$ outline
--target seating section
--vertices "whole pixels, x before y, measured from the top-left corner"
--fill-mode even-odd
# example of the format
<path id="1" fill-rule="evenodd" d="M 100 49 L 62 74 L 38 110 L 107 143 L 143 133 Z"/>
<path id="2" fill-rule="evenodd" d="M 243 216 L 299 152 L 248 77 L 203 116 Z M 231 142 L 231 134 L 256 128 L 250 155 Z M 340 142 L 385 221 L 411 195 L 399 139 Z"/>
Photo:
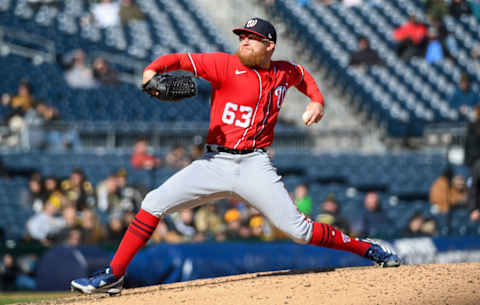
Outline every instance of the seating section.
<path id="1" fill-rule="evenodd" d="M 416 58 L 406 62 L 399 59 L 394 52 L 393 30 L 407 20 L 409 12 L 415 12 L 421 20 L 425 20 L 422 1 L 405 0 L 385 1 L 377 2 L 377 5 L 369 5 L 347 8 L 338 3 L 326 6 L 314 1 L 304 5 L 295 0 L 278 0 L 274 4 L 275 14 L 290 25 L 290 32 L 302 42 L 313 58 L 328 68 L 332 77 L 352 95 L 359 108 L 368 113 L 394 136 L 420 136 L 424 126 L 429 123 L 455 121 L 459 119 L 458 110 L 451 107 L 448 103 L 448 99 L 455 89 L 456 83 L 462 73 L 468 73 L 474 83 L 480 81 L 480 71 L 470 64 L 473 60 L 469 54 L 473 46 L 480 44 L 479 23 L 473 16 L 457 20 L 447 16 L 444 23 L 458 46 L 458 52 L 454 54 L 457 64 L 445 60 L 439 63 L 429 64 L 422 58 Z M 368 37 L 373 48 L 377 50 L 385 65 L 374 67 L 365 71 L 349 68 L 348 64 L 350 53 L 357 49 L 357 39 L 361 36 Z"/>
<path id="2" fill-rule="evenodd" d="M 209 20 L 200 14 L 196 6 L 186 2 L 145 0 L 137 1 L 146 18 L 141 21 L 133 21 L 126 25 L 105 29 L 101 29 L 93 25 L 81 25 L 81 20 L 88 12 L 87 2 L 74 0 L 58 1 L 56 6 L 43 5 L 35 9 L 28 5 L 26 0 L 2 1 L 0 5 L 0 25 L 38 35 L 54 42 L 57 55 L 81 48 L 92 58 L 99 51 L 135 59 L 144 66 L 158 56 L 172 52 L 228 51 L 228 47 Z M 0 64 L 9 69 L 2 69 L 1 76 L 0 92 L 14 93 L 21 78 L 25 78 L 32 83 L 35 97 L 58 107 L 61 119 L 69 121 L 124 122 L 160 122 L 183 121 L 206 122 L 209 118 L 209 98 L 210 88 L 207 82 L 199 80 L 199 95 L 195 98 L 177 103 L 159 103 L 139 92 L 135 86 L 128 84 L 89 90 L 70 89 L 63 78 L 63 72 L 56 63 L 46 62 L 36 65 L 22 57 L 10 55 L 0 57 Z M 119 64 L 111 63 L 116 71 L 122 72 L 129 68 Z"/>
<path id="3" fill-rule="evenodd" d="M 161 122 L 184 121 L 209 121 L 209 101 L 208 92 L 201 92 L 197 97 L 174 103 L 163 103 L 149 97 L 131 84 L 122 84 L 112 87 L 105 87 L 87 90 L 69 88 L 65 82 L 62 71 L 55 65 L 47 63 L 39 65 L 34 65 L 26 58 L 11 55 L 4 57 L 0 57 L 0 64 L 9 69 L 1 69 L 0 74 L 2 81 L 0 85 L 0 92 L 14 94 L 18 85 L 19 80 L 23 77 L 31 83 L 34 90 L 33 94 L 37 99 L 42 100 L 57 107 L 62 120 L 67 121 L 121 122 Z M 0 114 L 5 115 L 5 109 L 0 106 Z"/>
<path id="4" fill-rule="evenodd" d="M 180 52 L 188 50 L 192 52 L 221 51 L 230 51 L 222 36 L 217 34 L 215 28 L 206 16 L 202 16 L 197 6 L 189 1 L 145 0 L 136 1 L 145 16 L 144 20 L 131 21 L 126 25 L 120 25 L 104 29 L 99 28 L 93 24 L 84 25 L 82 19 L 89 14 L 88 1 L 67 0 L 54 2 L 55 5 L 43 5 L 35 9 L 28 5 L 28 0 L 14 0 L 10 1 L 2 1 L 0 8 L 0 25 L 18 28 L 33 34 L 37 34 L 54 41 L 58 53 L 64 53 L 74 49 L 81 48 L 88 53 L 97 50 L 108 51 L 150 61 L 160 55 L 171 52 Z"/>
<path id="5" fill-rule="evenodd" d="M 351 154 L 328 154 L 316 155 L 297 153 L 277 153 L 273 161 L 282 175 L 287 189 L 292 192 L 299 183 L 308 183 L 314 203 L 313 219 L 321 210 L 321 204 L 328 194 L 333 193 L 340 204 L 342 214 L 352 221 L 357 220 L 363 209 L 363 200 L 367 191 L 377 190 L 380 196 L 382 207 L 393 222 L 390 234 L 397 236 L 405 227 L 412 215 L 419 212 L 428 217 L 433 217 L 437 222 L 439 235 L 461 235 L 480 234 L 480 226 L 469 224 L 468 212 L 464 210 L 454 211 L 450 217 L 435 213 L 428 201 L 429 188 L 433 182 L 448 165 L 441 154 L 427 155 L 419 153 L 377 155 L 367 156 Z M 8 167 L 15 169 L 36 169 L 44 176 L 52 175 L 61 178 L 67 178 L 74 168 L 79 167 L 83 169 L 87 179 L 95 185 L 120 168 L 126 168 L 128 172 L 128 181 L 133 184 L 142 185 L 150 189 L 162 183 L 177 170 L 162 168 L 153 172 L 133 169 L 129 162 L 130 154 L 124 153 L 50 153 L 41 155 L 29 153 L 11 153 L 2 155 L 2 159 Z M 27 180 L 15 179 L 11 181 L 0 180 L 0 210 L 6 215 L 3 224 L 16 229 L 8 230 L 9 238 L 19 238 L 24 231 L 24 223 L 31 212 L 27 209 L 18 209 L 19 196 L 28 186 Z M 469 176 L 468 170 L 462 167 L 455 167 L 455 172 Z"/>

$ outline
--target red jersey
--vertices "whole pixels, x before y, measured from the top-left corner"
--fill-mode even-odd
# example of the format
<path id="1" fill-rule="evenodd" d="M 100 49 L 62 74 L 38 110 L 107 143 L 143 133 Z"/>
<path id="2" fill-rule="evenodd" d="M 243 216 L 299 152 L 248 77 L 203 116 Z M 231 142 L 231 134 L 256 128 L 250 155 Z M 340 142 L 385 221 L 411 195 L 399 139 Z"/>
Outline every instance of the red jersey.
<path id="1" fill-rule="evenodd" d="M 209 130 L 206 143 L 219 145 L 230 148 L 241 150 L 266 147 L 272 144 L 274 136 L 274 129 L 286 92 L 291 86 L 295 86 L 315 102 L 323 103 L 323 97 L 311 75 L 300 65 L 284 61 L 272 61 L 269 69 L 253 69 L 243 65 L 237 56 L 225 53 L 203 53 L 189 54 L 172 54 L 160 57 L 144 70 L 153 70 L 159 73 L 175 70 L 184 70 L 193 72 L 195 76 L 202 77 L 211 83 L 212 87 L 210 122 Z"/>

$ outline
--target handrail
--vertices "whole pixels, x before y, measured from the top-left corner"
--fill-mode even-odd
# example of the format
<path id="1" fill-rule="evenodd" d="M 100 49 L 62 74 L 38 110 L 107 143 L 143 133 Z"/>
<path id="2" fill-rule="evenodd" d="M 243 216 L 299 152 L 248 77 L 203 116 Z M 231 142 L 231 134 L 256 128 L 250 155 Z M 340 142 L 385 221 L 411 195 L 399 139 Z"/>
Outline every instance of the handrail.
<path id="1" fill-rule="evenodd" d="M 2 45 L 2 48 L 8 48 L 7 50 L 3 49 L 3 52 L 7 51 L 19 55 L 32 58 L 40 57 L 47 62 L 51 62 L 55 61 L 56 55 L 56 50 L 54 42 L 40 35 L 33 34 L 13 28 L 2 26 L 0 26 L 0 41 Z M 20 43 L 16 43 L 8 40 L 10 37 L 17 41 L 19 41 L 28 44 L 28 46 L 23 45 Z M 32 43 L 39 48 L 31 47 Z"/>

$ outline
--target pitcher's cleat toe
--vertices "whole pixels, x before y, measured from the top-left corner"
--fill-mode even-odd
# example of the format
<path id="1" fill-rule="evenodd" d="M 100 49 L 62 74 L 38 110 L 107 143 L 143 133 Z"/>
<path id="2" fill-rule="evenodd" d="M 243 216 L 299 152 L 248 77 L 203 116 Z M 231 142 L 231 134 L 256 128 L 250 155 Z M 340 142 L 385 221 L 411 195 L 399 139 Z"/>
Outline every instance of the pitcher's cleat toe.
<path id="1" fill-rule="evenodd" d="M 78 291 L 86 294 L 97 293 L 107 293 L 111 295 L 115 295 L 120 293 L 123 287 L 124 276 L 117 278 L 113 275 L 111 267 L 95 272 L 91 277 L 86 278 L 82 278 L 71 281 L 71 291 Z"/>
<path id="2" fill-rule="evenodd" d="M 378 265 L 382 267 L 396 267 L 400 266 L 400 261 L 397 255 L 390 249 L 381 245 L 380 244 L 370 240 L 367 240 L 371 245 L 365 254 L 365 257 L 373 261 Z"/>

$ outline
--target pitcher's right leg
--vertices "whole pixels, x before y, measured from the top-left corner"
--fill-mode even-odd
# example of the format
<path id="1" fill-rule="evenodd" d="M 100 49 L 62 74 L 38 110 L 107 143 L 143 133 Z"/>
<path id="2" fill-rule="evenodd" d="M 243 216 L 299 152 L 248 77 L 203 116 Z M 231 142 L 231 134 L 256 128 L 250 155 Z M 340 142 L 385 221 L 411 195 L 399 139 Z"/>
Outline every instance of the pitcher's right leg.
<path id="1" fill-rule="evenodd" d="M 84 293 L 120 291 L 126 269 L 130 262 L 136 254 L 149 240 L 159 222 L 160 217 L 168 213 L 195 206 L 217 199 L 224 198 L 231 194 L 231 178 L 229 172 L 229 161 L 224 159 L 217 159 L 212 155 L 207 154 L 200 160 L 194 162 L 174 175 L 158 188 L 148 193 L 144 199 L 140 210 L 128 228 L 108 268 L 89 278 L 78 279 L 71 282 L 72 289 L 80 291 Z"/>

